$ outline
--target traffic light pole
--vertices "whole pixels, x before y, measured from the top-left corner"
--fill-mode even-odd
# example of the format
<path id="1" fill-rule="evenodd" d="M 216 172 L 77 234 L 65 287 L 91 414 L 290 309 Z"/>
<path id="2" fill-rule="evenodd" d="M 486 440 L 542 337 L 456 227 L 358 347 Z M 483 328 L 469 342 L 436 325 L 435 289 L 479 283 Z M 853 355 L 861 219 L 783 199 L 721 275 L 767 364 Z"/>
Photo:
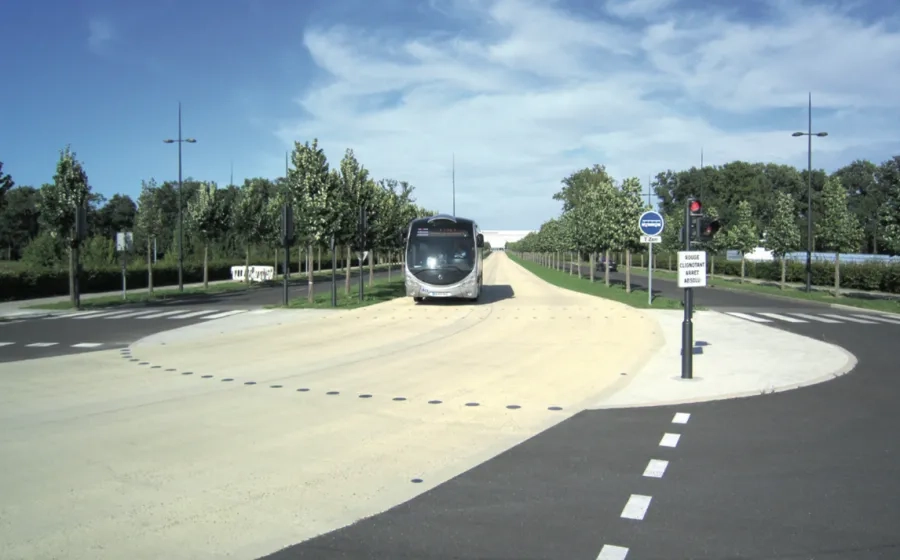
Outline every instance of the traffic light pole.
<path id="1" fill-rule="evenodd" d="M 692 315 L 693 307 L 693 289 L 688 287 L 684 289 L 684 299 L 683 303 L 684 311 L 684 316 L 682 326 L 682 358 L 681 379 L 692 379 L 693 335 Z M 692 214 L 690 209 L 691 199 L 689 198 L 685 204 L 684 235 L 685 251 L 691 251 Z"/>

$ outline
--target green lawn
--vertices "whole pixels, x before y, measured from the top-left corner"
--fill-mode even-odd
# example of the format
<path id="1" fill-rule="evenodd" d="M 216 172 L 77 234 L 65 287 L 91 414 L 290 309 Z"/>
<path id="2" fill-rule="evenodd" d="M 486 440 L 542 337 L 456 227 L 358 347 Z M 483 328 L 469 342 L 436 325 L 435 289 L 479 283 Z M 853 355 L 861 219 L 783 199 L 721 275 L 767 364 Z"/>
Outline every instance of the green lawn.
<path id="1" fill-rule="evenodd" d="M 707 278 L 708 285 L 719 288 L 737 290 L 814 302 L 845 305 L 870 310 L 896 313 L 900 313 L 900 299 L 893 300 L 844 296 L 837 298 L 827 292 L 815 291 L 809 293 L 787 285 L 784 290 L 771 283 L 762 284 L 752 281 L 748 281 L 742 284 L 737 280 L 717 278 Z M 677 273 L 663 270 L 653 270 L 654 278 L 677 281 Z M 633 273 L 646 276 L 648 270 L 632 268 Z"/>
<path id="2" fill-rule="evenodd" d="M 341 281 L 337 287 L 337 309 L 354 309 L 392 300 L 406 295 L 404 282 L 402 278 L 389 280 L 384 279 L 376 280 L 370 288 L 367 279 L 364 288 L 364 298 L 361 302 L 358 297 L 358 276 L 352 286 L 350 295 L 346 294 L 345 287 Z M 308 301 L 308 296 L 304 295 L 290 300 L 287 308 L 296 309 L 331 309 L 331 291 L 317 292 L 312 302 Z M 269 306 L 275 308 L 284 308 L 280 306 Z"/>
<path id="3" fill-rule="evenodd" d="M 256 289 L 260 285 L 255 283 L 252 287 L 240 282 L 224 282 L 210 285 L 206 290 L 201 287 L 185 287 L 183 293 L 177 291 L 177 287 L 156 288 L 153 294 L 142 292 L 127 293 L 124 299 L 121 294 L 117 295 L 91 297 L 87 294 L 82 294 L 81 309 L 99 309 L 146 303 L 174 302 L 180 300 L 191 300 L 211 295 Z M 27 309 L 65 310 L 74 308 L 69 300 L 59 302 L 34 305 L 23 307 Z"/>
<path id="4" fill-rule="evenodd" d="M 633 289 L 630 293 L 626 292 L 624 285 L 617 284 L 607 287 L 601 275 L 592 284 L 588 278 L 579 278 L 569 273 L 548 268 L 533 262 L 521 259 L 512 254 L 508 253 L 509 258 L 522 266 L 543 280 L 562 288 L 620 302 L 633 307 L 640 308 L 667 309 L 682 309 L 681 301 L 660 296 L 654 296 L 652 306 L 648 301 L 648 295 L 646 291 Z"/>

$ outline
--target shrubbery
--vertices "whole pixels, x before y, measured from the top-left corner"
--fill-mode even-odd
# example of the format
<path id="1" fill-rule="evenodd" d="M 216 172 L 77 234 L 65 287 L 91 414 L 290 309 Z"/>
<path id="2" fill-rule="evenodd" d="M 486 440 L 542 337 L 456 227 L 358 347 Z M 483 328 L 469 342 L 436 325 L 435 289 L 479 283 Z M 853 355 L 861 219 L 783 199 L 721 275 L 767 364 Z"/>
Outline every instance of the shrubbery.
<path id="1" fill-rule="evenodd" d="M 870 262 L 868 263 L 841 263 L 840 268 L 840 285 L 842 289 L 886 292 L 900 294 L 900 262 L 891 264 Z M 745 277 L 780 283 L 781 275 L 781 265 L 779 261 L 765 262 L 754 262 L 746 261 L 745 266 Z M 827 262 L 814 262 L 812 264 L 812 285 L 826 287 L 834 287 L 834 264 Z M 788 261 L 786 269 L 786 283 L 806 283 L 806 267 L 805 262 Z M 731 261 L 720 257 L 715 259 L 715 274 L 740 277 L 741 261 Z M 656 268 L 667 269 L 669 261 L 668 255 L 659 255 Z M 673 268 L 677 270 L 677 256 L 673 255 L 671 260 Z"/>

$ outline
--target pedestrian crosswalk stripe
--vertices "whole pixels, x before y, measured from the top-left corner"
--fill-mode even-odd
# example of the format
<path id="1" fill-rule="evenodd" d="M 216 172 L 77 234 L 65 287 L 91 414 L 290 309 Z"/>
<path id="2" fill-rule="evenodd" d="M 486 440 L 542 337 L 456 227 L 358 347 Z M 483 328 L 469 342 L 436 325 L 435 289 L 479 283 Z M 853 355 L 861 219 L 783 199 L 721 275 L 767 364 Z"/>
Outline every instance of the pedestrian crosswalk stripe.
<path id="1" fill-rule="evenodd" d="M 876 324 L 876 322 L 847 316 L 832 314 L 822 314 L 825 316 L 829 317 L 848 321 L 856 323 L 867 324 Z"/>
<path id="2" fill-rule="evenodd" d="M 796 323 L 806 323 L 807 321 L 775 313 L 761 312 L 760 311 L 759 315 L 787 322 Z"/>
<path id="3" fill-rule="evenodd" d="M 772 321 L 768 319 L 762 319 L 748 314 L 736 312 L 727 312 L 727 314 L 740 318 L 754 322 L 767 323 Z"/>
<path id="4" fill-rule="evenodd" d="M 855 317 L 865 318 L 888 323 L 896 324 L 900 324 L 900 320 L 895 319 L 882 316 L 878 315 L 866 315 L 856 314 Z"/>
<path id="5" fill-rule="evenodd" d="M 813 321 L 831 324 L 837 324 L 841 323 L 841 321 L 809 314 L 799 313 L 793 313 L 793 315 L 807 319 Z"/>
<path id="6" fill-rule="evenodd" d="M 233 310 L 226 312 L 220 313 L 213 315 L 209 315 L 202 318 L 206 319 L 215 319 L 222 318 L 234 315 L 245 312 L 245 310 Z"/>
<path id="7" fill-rule="evenodd" d="M 214 313 L 219 310 L 202 310 L 200 311 L 196 311 L 168 317 L 170 319 L 184 319 L 189 318 L 196 317 L 210 313 Z"/>
<path id="8" fill-rule="evenodd" d="M 150 319 L 163 317 L 179 313 L 182 311 L 180 310 L 175 310 L 173 311 L 168 311 L 146 315 L 141 316 L 136 318 L 141 319 Z"/>

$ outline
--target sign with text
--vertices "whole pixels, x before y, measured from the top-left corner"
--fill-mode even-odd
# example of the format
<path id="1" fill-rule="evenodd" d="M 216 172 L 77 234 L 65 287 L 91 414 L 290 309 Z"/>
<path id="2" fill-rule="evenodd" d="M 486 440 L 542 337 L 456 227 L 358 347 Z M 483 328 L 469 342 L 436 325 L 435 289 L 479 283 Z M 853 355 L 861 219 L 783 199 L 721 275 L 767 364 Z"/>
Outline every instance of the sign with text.
<path id="1" fill-rule="evenodd" d="M 678 288 L 685 288 L 705 287 L 707 284 L 706 262 L 707 258 L 705 251 L 678 251 Z"/>
<path id="2" fill-rule="evenodd" d="M 664 218 L 660 213 L 653 211 L 648 211 L 641 214 L 639 218 L 639 228 L 642 234 L 646 236 L 659 236 L 662 232 L 664 228 Z"/>
<path id="3" fill-rule="evenodd" d="M 640 238 L 641 243 L 645 244 L 662 243 L 662 236 L 646 235 L 642 235 Z"/>

